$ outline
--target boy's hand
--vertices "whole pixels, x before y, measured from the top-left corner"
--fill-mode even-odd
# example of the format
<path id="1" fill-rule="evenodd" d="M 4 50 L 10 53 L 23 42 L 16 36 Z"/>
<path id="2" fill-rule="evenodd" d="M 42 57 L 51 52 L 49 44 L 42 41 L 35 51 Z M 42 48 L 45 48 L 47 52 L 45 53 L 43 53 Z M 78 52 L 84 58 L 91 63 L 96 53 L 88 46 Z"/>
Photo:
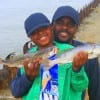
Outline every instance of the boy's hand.
<path id="1" fill-rule="evenodd" d="M 85 64 L 88 59 L 88 53 L 84 52 L 85 51 L 81 51 L 79 52 L 74 56 L 73 61 L 73 70 L 77 71 L 81 66 Z"/>
<path id="2" fill-rule="evenodd" d="M 41 59 L 39 58 L 34 59 L 31 63 L 30 61 L 31 60 L 27 58 L 27 59 L 24 60 L 24 66 L 27 78 L 32 81 L 33 79 L 34 81 L 34 78 L 38 75 L 40 66 Z"/>

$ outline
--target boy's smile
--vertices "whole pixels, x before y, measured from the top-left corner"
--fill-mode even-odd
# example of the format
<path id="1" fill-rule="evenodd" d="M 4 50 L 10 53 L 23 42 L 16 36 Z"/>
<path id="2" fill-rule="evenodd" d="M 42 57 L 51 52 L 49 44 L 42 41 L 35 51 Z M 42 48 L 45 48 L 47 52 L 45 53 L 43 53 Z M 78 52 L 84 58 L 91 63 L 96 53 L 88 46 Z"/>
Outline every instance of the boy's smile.
<path id="1" fill-rule="evenodd" d="M 39 39 L 42 43 L 42 41 L 46 41 L 48 39 L 48 35 L 45 33 L 43 33 L 43 35 L 39 37 Z"/>
<path id="2" fill-rule="evenodd" d="M 30 37 L 32 41 L 35 41 L 33 42 L 41 47 L 44 46 L 42 47 L 50 45 L 52 42 L 52 34 L 51 27 L 47 26 L 49 27 L 44 27 L 40 28 L 33 32 L 31 36 Z"/>

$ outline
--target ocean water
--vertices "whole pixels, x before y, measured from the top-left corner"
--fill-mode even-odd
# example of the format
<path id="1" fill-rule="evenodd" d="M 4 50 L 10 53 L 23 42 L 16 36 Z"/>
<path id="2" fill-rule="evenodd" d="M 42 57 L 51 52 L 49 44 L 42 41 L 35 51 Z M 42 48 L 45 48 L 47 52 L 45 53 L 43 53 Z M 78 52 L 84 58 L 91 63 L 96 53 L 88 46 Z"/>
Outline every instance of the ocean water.
<path id="1" fill-rule="evenodd" d="M 43 12 L 50 20 L 51 22 L 51 19 L 55 10 L 57 9 L 57 7 L 64 5 L 68 5 L 73 6 L 76 10 L 80 11 L 81 8 L 93 1 L 94 0 L 82 0 L 82 3 L 81 0 L 77 0 L 77 3 L 76 0 L 0 0 L 0 57 L 1 57 L 5 58 L 9 53 L 14 52 L 22 52 L 22 48 L 24 43 L 29 40 L 26 35 L 24 28 L 24 20 L 31 14 L 37 12 Z"/>

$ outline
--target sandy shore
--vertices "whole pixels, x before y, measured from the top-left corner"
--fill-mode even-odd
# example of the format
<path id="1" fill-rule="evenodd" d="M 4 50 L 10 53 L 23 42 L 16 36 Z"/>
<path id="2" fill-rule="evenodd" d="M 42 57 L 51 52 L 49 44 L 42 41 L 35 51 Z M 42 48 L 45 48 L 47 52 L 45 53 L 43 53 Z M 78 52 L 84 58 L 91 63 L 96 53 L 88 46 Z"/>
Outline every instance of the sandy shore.
<path id="1" fill-rule="evenodd" d="M 0 100 L 20 100 L 22 99 L 17 99 L 13 97 L 9 89 L 5 89 L 7 90 L 0 90 Z"/>
<path id="2" fill-rule="evenodd" d="M 95 8 L 94 11 L 86 18 L 85 18 L 79 27 L 79 29 L 76 35 L 76 39 L 86 42 L 99 43 L 100 43 L 100 4 L 97 8 L 96 6 L 96 10 Z"/>

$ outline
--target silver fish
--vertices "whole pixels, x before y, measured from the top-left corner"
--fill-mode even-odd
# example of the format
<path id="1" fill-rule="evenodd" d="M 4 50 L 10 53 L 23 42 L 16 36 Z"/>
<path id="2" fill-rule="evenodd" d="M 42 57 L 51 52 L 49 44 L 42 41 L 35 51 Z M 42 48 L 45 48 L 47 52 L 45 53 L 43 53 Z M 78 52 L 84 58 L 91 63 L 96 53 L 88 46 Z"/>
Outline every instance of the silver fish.
<path id="1" fill-rule="evenodd" d="M 55 64 L 60 64 L 69 63 L 73 61 L 73 59 L 74 55 L 80 51 L 84 51 L 88 53 L 88 59 L 90 59 L 100 56 L 100 44 L 83 44 L 85 45 L 81 45 L 77 47 L 67 50 L 61 52 L 60 53 L 58 48 L 58 51 L 55 55 L 54 53 L 55 57 L 55 59 L 53 60 L 48 59 L 49 57 L 53 55 L 53 53 L 51 53 L 52 49 L 57 48 L 53 46 L 54 47 L 50 47 L 42 50 L 35 53 L 28 53 L 24 55 L 22 55 L 24 54 L 15 56 L 10 60 L 4 60 L 0 59 L 0 64 L 8 65 L 8 67 L 21 67 L 17 65 L 21 65 L 22 67 L 23 61 L 26 57 L 27 58 L 34 59 L 40 57 L 42 58 L 42 62 L 40 63 L 42 63 L 47 67 L 49 67 Z"/>
<path id="2" fill-rule="evenodd" d="M 52 61 L 49 62 L 51 66 L 52 65 L 56 63 L 60 64 L 69 63 L 73 61 L 73 57 L 76 56 L 74 55 L 80 51 L 84 51 L 88 53 L 88 59 L 92 59 L 100 56 L 100 44 L 95 44 L 89 43 L 87 44 L 87 43 L 73 48 L 69 50 L 65 50 L 65 51 L 61 53 L 56 55 L 56 59 Z"/>
<path id="3" fill-rule="evenodd" d="M 51 51 L 54 50 L 52 49 L 56 47 L 54 46 L 50 46 L 52 47 L 49 47 L 45 49 L 39 51 L 35 53 L 31 52 L 33 53 L 19 54 L 14 53 L 16 54 L 13 53 L 13 56 L 10 57 L 10 59 L 4 60 L 1 58 L 0 59 L 0 63 L 1 65 L 5 65 L 9 67 L 22 67 L 23 63 L 23 61 L 25 58 L 29 58 L 31 61 L 36 58 L 42 58 L 42 62 L 41 63 L 47 64 L 48 61 L 45 59 L 49 58 L 50 55 L 51 57 Z"/>

